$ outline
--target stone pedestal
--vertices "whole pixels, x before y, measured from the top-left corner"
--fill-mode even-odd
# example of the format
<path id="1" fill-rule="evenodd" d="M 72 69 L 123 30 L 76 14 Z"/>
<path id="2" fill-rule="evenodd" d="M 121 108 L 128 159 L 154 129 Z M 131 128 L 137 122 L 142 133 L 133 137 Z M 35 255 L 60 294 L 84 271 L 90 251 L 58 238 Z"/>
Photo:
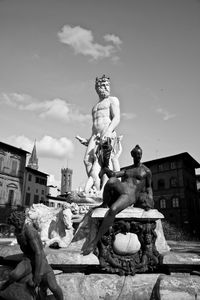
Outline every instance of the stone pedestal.
<path id="1" fill-rule="evenodd" d="M 155 209 L 147 211 L 139 208 L 132 208 L 132 207 L 124 210 L 117 215 L 113 224 L 97 244 L 97 248 L 95 249 L 95 253 L 99 259 L 102 269 L 110 273 L 115 273 L 121 275 L 133 275 L 137 273 L 151 272 L 156 270 L 156 268 L 162 264 L 163 257 L 157 250 L 155 244 L 157 236 L 155 231 L 156 225 L 156 221 L 165 217 Z M 100 225 L 108 210 L 107 208 L 96 208 L 92 214 L 92 218 L 97 219 Z"/>

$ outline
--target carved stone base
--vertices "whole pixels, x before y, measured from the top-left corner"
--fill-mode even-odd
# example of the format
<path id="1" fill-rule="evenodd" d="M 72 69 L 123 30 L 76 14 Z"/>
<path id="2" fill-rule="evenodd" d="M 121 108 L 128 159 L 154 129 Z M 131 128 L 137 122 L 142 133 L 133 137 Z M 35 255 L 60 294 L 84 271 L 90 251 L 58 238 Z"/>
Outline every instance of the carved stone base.
<path id="1" fill-rule="evenodd" d="M 162 255 L 158 252 L 155 245 L 155 241 L 157 236 L 155 230 L 156 226 L 156 222 L 151 220 L 147 220 L 137 221 L 129 219 L 124 220 L 120 219 L 117 219 L 106 234 L 104 235 L 98 243 L 96 248 L 95 253 L 99 259 L 100 264 L 102 269 L 110 273 L 116 273 L 120 275 L 134 275 L 135 273 L 139 273 L 150 272 L 155 271 L 157 267 L 161 264 L 163 259 Z M 129 232 L 136 234 L 141 245 L 140 249 L 136 253 L 130 254 L 131 253 L 125 254 L 123 250 L 123 255 L 116 252 L 114 243 L 117 234 L 121 233 L 125 235 Z M 128 250 L 128 243 L 127 248 Z"/>

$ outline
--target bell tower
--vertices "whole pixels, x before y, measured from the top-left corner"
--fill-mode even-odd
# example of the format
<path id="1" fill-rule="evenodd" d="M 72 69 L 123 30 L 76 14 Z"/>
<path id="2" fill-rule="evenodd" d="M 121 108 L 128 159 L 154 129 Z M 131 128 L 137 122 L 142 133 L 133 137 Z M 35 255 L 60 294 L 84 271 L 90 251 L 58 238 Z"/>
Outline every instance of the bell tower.
<path id="1" fill-rule="evenodd" d="M 28 167 L 33 169 L 38 170 L 39 166 L 38 165 L 38 161 L 36 149 L 36 142 L 35 140 L 32 152 L 30 158 L 29 157 Z"/>
<path id="2" fill-rule="evenodd" d="M 72 184 L 72 177 L 73 171 L 71 169 L 67 168 L 63 168 L 62 170 L 61 168 L 61 194 L 65 194 L 67 192 L 71 192 Z"/>

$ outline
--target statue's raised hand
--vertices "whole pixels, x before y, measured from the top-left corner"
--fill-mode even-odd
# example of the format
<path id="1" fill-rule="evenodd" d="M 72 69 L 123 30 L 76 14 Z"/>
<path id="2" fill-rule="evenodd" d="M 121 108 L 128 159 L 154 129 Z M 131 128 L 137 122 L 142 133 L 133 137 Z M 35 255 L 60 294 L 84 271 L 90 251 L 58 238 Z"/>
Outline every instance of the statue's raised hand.
<path id="1" fill-rule="evenodd" d="M 88 140 L 77 135 L 76 138 L 82 145 L 87 146 L 88 146 L 89 142 Z"/>

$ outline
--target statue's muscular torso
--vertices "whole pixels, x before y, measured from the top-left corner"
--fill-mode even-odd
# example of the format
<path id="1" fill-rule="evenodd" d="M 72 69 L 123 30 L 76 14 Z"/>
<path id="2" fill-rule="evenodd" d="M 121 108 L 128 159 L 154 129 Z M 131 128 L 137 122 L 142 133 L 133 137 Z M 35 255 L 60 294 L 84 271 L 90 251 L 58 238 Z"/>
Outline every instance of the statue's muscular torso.
<path id="1" fill-rule="evenodd" d="M 22 251 L 26 256 L 32 260 L 35 258 L 35 248 L 34 250 L 29 241 L 33 240 L 37 242 L 37 247 L 42 250 L 41 251 L 42 253 L 43 246 L 41 241 L 39 237 L 38 238 L 38 233 L 35 228 L 28 224 L 25 224 L 23 229 L 22 232 L 18 233 L 16 233 L 16 236 L 18 244 L 19 244 Z M 43 255 L 44 257 L 46 256 L 44 255 Z"/>
<path id="2" fill-rule="evenodd" d="M 95 135 L 99 133 L 102 134 L 109 125 L 111 123 L 113 116 L 113 106 L 118 105 L 118 99 L 115 97 L 113 97 L 109 96 L 109 97 L 104 99 L 101 101 L 100 101 L 94 106 L 92 110 L 93 126 L 92 130 Z"/>
<path id="3" fill-rule="evenodd" d="M 147 179 L 150 178 L 151 178 L 151 172 L 149 168 L 142 164 L 141 164 L 137 167 L 133 167 L 129 169 L 125 170 L 125 173 L 123 177 L 123 181 L 126 187 L 128 193 L 132 195 L 132 193 L 135 193 L 135 192 L 134 188 L 132 192 L 132 187 L 136 187 L 136 199 L 137 197 L 137 195 L 142 192 L 146 192 L 147 184 Z M 142 177 L 139 179 L 137 178 Z"/>

